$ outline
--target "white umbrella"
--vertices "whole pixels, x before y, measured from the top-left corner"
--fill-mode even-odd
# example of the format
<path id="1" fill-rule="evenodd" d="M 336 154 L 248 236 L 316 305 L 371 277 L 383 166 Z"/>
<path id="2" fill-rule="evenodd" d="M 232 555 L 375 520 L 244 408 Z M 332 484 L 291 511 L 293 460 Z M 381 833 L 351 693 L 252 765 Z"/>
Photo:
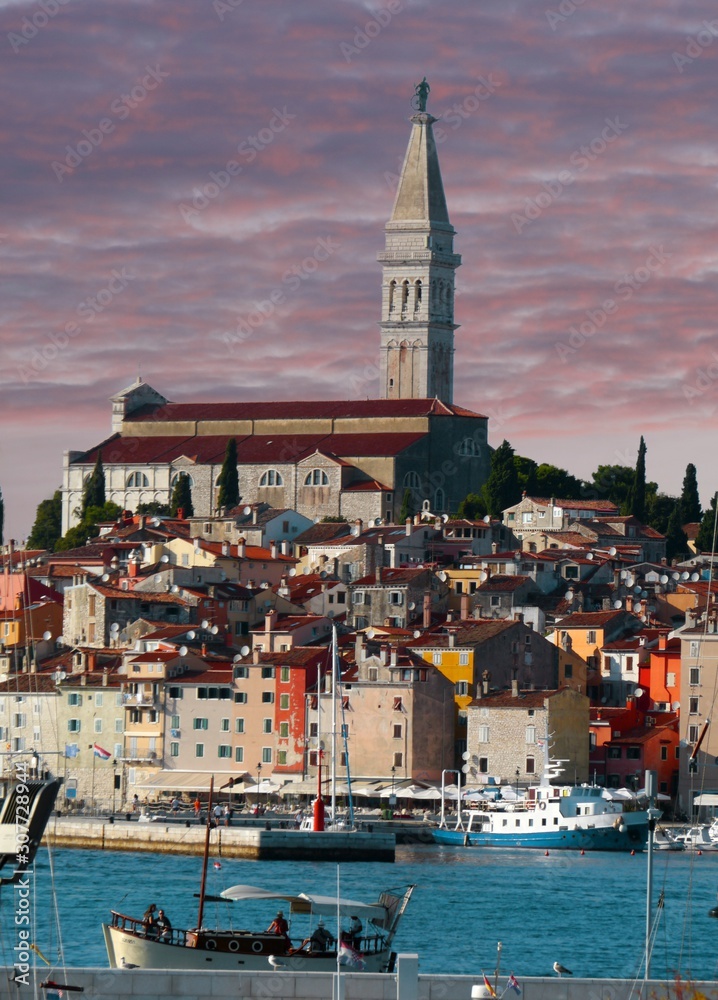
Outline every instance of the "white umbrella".
<path id="1" fill-rule="evenodd" d="M 441 800 L 441 789 L 430 787 L 415 793 L 413 797 L 417 800 Z"/>
<path id="2" fill-rule="evenodd" d="M 282 786 L 271 782 L 269 779 L 264 779 L 258 784 L 254 784 L 249 786 L 244 789 L 244 794 L 273 794 L 279 791 Z"/>

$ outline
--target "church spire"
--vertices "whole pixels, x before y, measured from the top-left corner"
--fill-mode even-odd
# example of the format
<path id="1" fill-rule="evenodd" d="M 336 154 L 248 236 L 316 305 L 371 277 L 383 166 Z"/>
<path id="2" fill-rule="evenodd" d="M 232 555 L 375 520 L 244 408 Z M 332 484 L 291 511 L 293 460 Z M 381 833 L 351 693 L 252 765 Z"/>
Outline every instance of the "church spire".
<path id="1" fill-rule="evenodd" d="M 383 285 L 381 329 L 381 395 L 385 398 L 439 398 L 449 403 L 453 400 L 453 333 L 454 273 L 462 258 L 453 252 L 454 231 L 449 219 L 432 125 L 437 119 L 425 110 L 430 87 L 425 78 L 416 86 L 414 100 L 415 113 L 411 118 L 412 128 L 391 217 L 385 228 L 386 248 L 377 258 L 383 265 Z"/>

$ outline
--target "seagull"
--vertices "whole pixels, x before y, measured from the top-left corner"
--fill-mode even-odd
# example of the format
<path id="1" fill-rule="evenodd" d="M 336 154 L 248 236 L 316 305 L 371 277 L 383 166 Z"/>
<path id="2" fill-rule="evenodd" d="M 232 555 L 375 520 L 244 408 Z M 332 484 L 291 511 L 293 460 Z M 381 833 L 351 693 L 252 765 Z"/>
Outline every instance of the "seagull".
<path id="1" fill-rule="evenodd" d="M 135 964 L 126 962 L 125 958 L 122 955 L 120 962 L 121 968 L 130 969 L 135 969 L 140 967 Z"/>
<path id="2" fill-rule="evenodd" d="M 571 971 L 557 961 L 553 965 L 553 969 L 558 975 L 560 978 L 563 974 L 570 975 L 574 975 Z"/>
<path id="3" fill-rule="evenodd" d="M 286 969 L 289 967 L 274 955 L 268 955 L 268 961 L 271 967 L 275 969 Z"/>

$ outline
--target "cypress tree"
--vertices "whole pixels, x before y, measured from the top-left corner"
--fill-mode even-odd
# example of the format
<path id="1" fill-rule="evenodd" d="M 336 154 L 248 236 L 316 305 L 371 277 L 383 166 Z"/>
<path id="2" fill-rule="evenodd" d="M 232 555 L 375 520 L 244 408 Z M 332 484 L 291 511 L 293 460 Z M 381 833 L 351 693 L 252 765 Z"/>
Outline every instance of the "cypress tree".
<path id="1" fill-rule="evenodd" d="M 405 523 L 406 519 L 413 516 L 414 510 L 412 500 L 412 492 L 410 488 L 406 488 L 403 495 L 402 505 L 399 514 L 399 523 Z"/>
<path id="2" fill-rule="evenodd" d="M 235 438 L 230 438 L 227 443 L 223 465 L 218 479 L 219 487 L 219 493 L 217 503 L 218 508 L 229 510 L 237 506 L 240 498 L 239 489 L 239 480 L 237 466 L 237 444 Z"/>
<path id="3" fill-rule="evenodd" d="M 170 504 L 170 512 L 173 517 L 177 516 L 178 511 L 182 510 L 185 518 L 192 517 L 194 513 L 191 490 L 190 478 L 187 473 L 183 472 L 179 474 L 174 487 Z"/>
<path id="4" fill-rule="evenodd" d="M 638 455 L 633 482 L 627 502 L 626 513 L 632 515 L 642 522 L 646 521 L 646 477 L 645 456 L 647 451 L 643 436 L 641 435 Z"/>
<path id="5" fill-rule="evenodd" d="M 44 549 L 50 551 L 54 551 L 56 545 L 62 534 L 62 507 L 61 490 L 56 490 L 52 498 L 41 501 L 37 508 L 35 522 L 26 543 L 29 549 Z"/>
<path id="6" fill-rule="evenodd" d="M 503 510 L 519 501 L 521 492 L 518 475 L 514 459 L 514 450 L 505 439 L 491 456 L 491 469 L 490 474 L 482 489 L 482 493 L 488 513 L 494 516 L 500 515 Z"/>
<path id="7" fill-rule="evenodd" d="M 91 507 L 103 507 L 106 501 L 105 490 L 105 478 L 101 452 L 99 450 L 94 468 L 84 488 L 81 511 L 82 515 Z"/>
<path id="8" fill-rule="evenodd" d="M 698 491 L 696 468 L 692 463 L 689 463 L 686 468 L 680 501 L 682 524 L 701 522 L 702 512 Z"/>

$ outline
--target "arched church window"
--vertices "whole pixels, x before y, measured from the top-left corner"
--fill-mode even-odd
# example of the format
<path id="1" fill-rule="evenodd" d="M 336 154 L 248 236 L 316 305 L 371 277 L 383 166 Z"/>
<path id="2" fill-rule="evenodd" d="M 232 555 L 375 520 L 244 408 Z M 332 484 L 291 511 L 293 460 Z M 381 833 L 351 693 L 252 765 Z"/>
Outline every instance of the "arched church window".
<path id="1" fill-rule="evenodd" d="M 480 455 L 480 448 L 472 437 L 468 437 L 463 439 L 459 445 L 457 453 L 461 456 L 475 457 Z"/>
<path id="2" fill-rule="evenodd" d="M 412 489 L 421 489 L 421 481 L 417 472 L 412 470 L 406 473 L 403 484 L 405 488 Z"/>
<path id="3" fill-rule="evenodd" d="M 304 486 L 324 486 L 329 485 L 329 480 L 325 471 L 321 469 L 312 469 L 306 476 L 304 482 Z"/>
<path id="4" fill-rule="evenodd" d="M 437 488 L 435 492 L 434 499 L 434 511 L 440 511 L 444 510 L 446 502 L 445 499 L 445 494 L 443 488 Z"/>
<path id="5" fill-rule="evenodd" d="M 389 285 L 389 310 L 390 312 L 394 311 L 395 307 L 395 295 L 397 283 L 396 280 L 392 280 Z"/>
<path id="6" fill-rule="evenodd" d="M 417 311 L 420 309 L 422 298 L 422 284 L 421 280 L 416 280 L 415 285 L 414 310 Z"/>
<path id="7" fill-rule="evenodd" d="M 144 488 L 149 486 L 149 481 L 147 476 L 143 472 L 137 471 L 132 473 L 128 476 L 126 484 L 127 488 Z"/>
<path id="8" fill-rule="evenodd" d="M 176 473 L 171 477 L 170 484 L 172 488 L 176 486 L 178 482 L 181 477 L 187 477 L 189 481 L 189 486 L 192 487 L 194 486 L 194 482 L 191 476 L 187 472 L 181 471 Z"/>
<path id="9" fill-rule="evenodd" d="M 261 477 L 259 483 L 259 487 L 278 486 L 283 486 L 283 476 L 276 470 L 272 469 L 264 472 Z"/>
<path id="10" fill-rule="evenodd" d="M 409 284 L 408 280 L 404 280 L 402 284 L 402 312 L 405 313 L 407 309 L 407 306 L 409 294 Z"/>

